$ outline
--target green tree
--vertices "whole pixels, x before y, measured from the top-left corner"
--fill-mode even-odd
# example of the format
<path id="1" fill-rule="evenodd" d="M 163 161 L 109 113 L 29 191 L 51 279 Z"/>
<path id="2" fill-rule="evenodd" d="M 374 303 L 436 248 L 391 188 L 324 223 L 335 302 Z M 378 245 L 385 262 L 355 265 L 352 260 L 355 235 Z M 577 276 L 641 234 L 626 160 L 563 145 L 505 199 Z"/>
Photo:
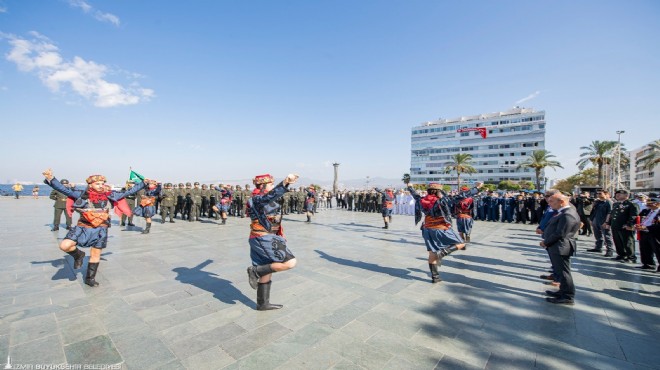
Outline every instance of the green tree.
<path id="1" fill-rule="evenodd" d="M 540 180 L 541 176 L 541 172 L 547 167 L 552 168 L 563 168 L 559 162 L 551 159 L 555 157 L 554 155 L 550 154 L 550 152 L 546 150 L 535 150 L 528 156 L 526 160 L 521 163 L 517 168 L 530 168 L 535 170 L 536 188 L 541 190 Z"/>
<path id="2" fill-rule="evenodd" d="M 496 187 L 500 190 L 517 191 L 521 189 L 521 186 L 517 183 L 513 181 L 509 180 L 502 180 Z"/>
<path id="3" fill-rule="evenodd" d="M 404 173 L 402 179 L 401 179 L 404 184 L 408 185 L 410 182 L 410 174 L 408 173 Z"/>
<path id="4" fill-rule="evenodd" d="M 598 176 L 596 168 L 589 168 L 567 178 L 557 181 L 553 187 L 553 188 L 561 191 L 568 192 L 572 193 L 576 187 L 587 186 L 595 186 L 600 185 L 598 182 Z"/>
<path id="5" fill-rule="evenodd" d="M 491 191 L 497 190 L 498 186 L 498 185 L 490 183 L 486 184 L 486 183 L 482 185 L 482 190 Z"/>
<path id="6" fill-rule="evenodd" d="M 535 190 L 534 182 L 526 180 L 523 180 L 518 182 L 521 187 L 521 189 L 528 190 Z"/>
<path id="7" fill-rule="evenodd" d="M 660 140 L 655 140 L 649 144 L 650 149 L 649 153 L 643 156 L 636 161 L 636 165 L 641 167 L 646 170 L 652 171 L 654 167 L 660 164 Z"/>
<path id="8" fill-rule="evenodd" d="M 588 146 L 581 147 L 580 149 L 585 151 L 580 155 L 581 159 L 577 163 L 578 168 L 581 170 L 585 169 L 590 164 L 598 168 L 598 185 L 605 186 L 605 183 L 603 171 L 603 165 L 612 163 L 613 153 L 618 145 L 618 141 L 601 141 L 595 140 Z"/>
<path id="9" fill-rule="evenodd" d="M 457 190 L 460 185 L 460 179 L 461 173 L 466 173 L 470 174 L 478 172 L 472 165 L 472 155 L 465 153 L 458 153 L 452 156 L 452 161 L 447 163 L 446 162 L 445 173 L 450 173 L 455 171 L 457 175 Z"/>

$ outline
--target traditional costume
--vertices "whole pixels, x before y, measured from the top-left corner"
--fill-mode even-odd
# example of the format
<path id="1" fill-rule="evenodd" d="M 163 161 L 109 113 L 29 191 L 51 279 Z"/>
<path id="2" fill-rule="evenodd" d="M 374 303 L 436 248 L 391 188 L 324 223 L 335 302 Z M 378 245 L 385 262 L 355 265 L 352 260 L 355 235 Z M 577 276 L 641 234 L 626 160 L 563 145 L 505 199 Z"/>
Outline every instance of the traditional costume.
<path id="1" fill-rule="evenodd" d="M 132 212 L 137 216 L 144 217 L 146 221 L 146 226 L 142 233 L 147 235 L 150 231 L 151 225 L 151 217 L 156 214 L 156 200 L 161 194 L 161 185 L 157 185 L 155 181 L 149 183 L 143 194 L 140 195 L 139 200 L 139 205 L 138 203 Z"/>
<path id="2" fill-rule="evenodd" d="M 250 285 L 253 289 L 257 289 L 257 310 L 270 310 L 282 308 L 282 305 L 273 304 L 269 302 L 271 285 L 272 281 L 264 282 L 259 282 L 259 278 L 274 273 L 271 263 L 285 263 L 295 258 L 287 246 L 281 223 L 281 206 L 278 201 L 288 190 L 288 184 L 280 183 L 267 193 L 263 189 L 265 185 L 273 183 L 273 177 L 267 174 L 255 177 L 253 181 L 256 187 L 247 203 L 247 212 L 251 220 L 249 241 L 252 264 L 247 270 Z"/>
<path id="3" fill-rule="evenodd" d="M 306 194 L 305 207 L 307 218 L 306 222 L 309 223 L 311 222 L 311 215 L 313 215 L 315 210 L 316 200 L 316 192 L 314 186 L 310 185 Z"/>
<path id="4" fill-rule="evenodd" d="M 421 228 L 426 247 L 429 252 L 429 266 L 431 273 L 432 282 L 436 283 L 441 281 L 438 270 L 443 258 L 453 252 L 459 249 L 458 244 L 462 247 L 464 242 L 460 236 L 453 230 L 451 222 L 451 211 L 446 201 L 442 195 L 442 188 L 440 184 L 434 183 L 430 183 L 427 188 L 428 194 L 422 198 L 411 185 L 408 189 L 415 200 L 415 223 L 417 224 L 421 219 L 423 213 L 425 217 Z"/>
<path id="5" fill-rule="evenodd" d="M 222 221 L 222 225 L 226 225 L 227 214 L 230 210 L 232 203 L 232 193 L 228 186 L 224 188 L 219 187 L 215 187 L 215 190 L 219 192 L 220 198 L 219 202 L 215 205 L 216 209 L 221 215 Z"/>
<path id="6" fill-rule="evenodd" d="M 145 186 L 144 182 L 138 184 L 131 189 L 123 192 L 113 191 L 98 192 L 89 187 L 84 190 L 74 190 L 62 185 L 55 177 L 43 181 L 48 185 L 69 197 L 67 210 L 70 214 L 74 211 L 80 213 L 78 224 L 69 231 L 64 239 L 73 241 L 76 248 L 72 251 L 66 252 L 74 258 L 74 269 L 78 269 L 82 266 L 85 253 L 76 247 L 89 247 L 102 249 L 107 247 L 108 228 L 110 224 L 110 210 L 114 205 L 117 215 L 131 212 L 123 200 L 126 196 L 137 193 Z M 98 286 L 95 278 L 100 262 L 89 262 L 85 280 L 86 284 L 93 287 Z M 85 181 L 89 184 L 100 181 L 106 182 L 105 177 L 100 175 L 92 175 Z"/>
<path id="7" fill-rule="evenodd" d="M 468 193 L 469 189 L 466 185 L 461 188 L 461 193 L 456 197 L 454 206 L 455 214 L 457 219 L 456 221 L 457 229 L 461 236 L 466 242 L 470 242 L 470 236 L 474 222 L 473 216 L 474 202 L 470 194 Z"/>
<path id="8" fill-rule="evenodd" d="M 391 188 L 388 188 L 383 191 L 377 188 L 376 187 L 376 192 L 380 193 L 381 197 L 381 211 L 384 222 L 384 226 L 383 229 L 388 229 L 389 224 L 392 220 L 392 213 L 394 204 L 395 196 Z"/>

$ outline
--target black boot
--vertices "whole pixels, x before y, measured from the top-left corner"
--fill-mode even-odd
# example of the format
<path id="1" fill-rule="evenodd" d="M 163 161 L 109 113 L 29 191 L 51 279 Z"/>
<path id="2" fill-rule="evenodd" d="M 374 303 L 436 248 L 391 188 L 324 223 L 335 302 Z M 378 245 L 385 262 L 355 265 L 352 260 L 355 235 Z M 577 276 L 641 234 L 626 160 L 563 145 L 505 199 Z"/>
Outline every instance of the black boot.
<path id="1" fill-rule="evenodd" d="M 458 250 L 458 248 L 454 245 L 451 246 L 446 248 L 440 249 L 440 251 L 436 252 L 436 254 L 438 258 L 438 260 L 441 260 L 446 256 Z"/>
<path id="2" fill-rule="evenodd" d="M 222 223 L 220 224 L 225 225 L 226 223 L 226 218 L 223 218 L 222 221 Z"/>
<path id="3" fill-rule="evenodd" d="M 168 222 L 173 223 L 175 223 L 174 219 L 172 218 L 174 217 L 170 217 L 170 221 Z"/>
<path id="4" fill-rule="evenodd" d="M 273 271 L 270 264 L 266 265 L 251 266 L 247 268 L 247 272 L 250 286 L 254 289 L 257 289 L 258 279 L 262 276 L 273 273 Z"/>
<path id="5" fill-rule="evenodd" d="M 388 224 L 389 223 L 385 222 L 385 227 L 384 225 L 383 229 L 388 229 Z"/>
<path id="6" fill-rule="evenodd" d="M 438 283 L 442 281 L 439 275 L 438 267 L 440 266 L 441 262 L 439 259 L 437 264 L 429 264 L 429 266 L 431 273 L 431 277 L 432 283 Z"/>
<path id="7" fill-rule="evenodd" d="M 307 221 L 307 223 L 311 223 L 311 218 L 308 214 L 307 219 L 306 223 Z"/>
<path id="8" fill-rule="evenodd" d="M 51 229 L 51 231 L 57 231 L 59 230 L 59 226 L 53 226 Z"/>
<path id="9" fill-rule="evenodd" d="M 95 287 L 99 285 L 99 283 L 95 281 L 95 278 L 99 264 L 99 262 L 93 263 L 89 262 L 91 263 L 88 263 L 88 267 L 86 276 L 85 283 L 86 284 L 92 287 Z"/>
<path id="10" fill-rule="evenodd" d="M 267 283 L 259 283 L 257 290 L 257 304 L 256 309 L 261 311 L 266 310 L 272 310 L 279 309 L 283 307 L 283 305 L 276 304 L 272 304 L 269 302 L 270 296 L 271 280 Z"/>
<path id="11" fill-rule="evenodd" d="M 389 220 L 389 223 L 393 222 L 392 221 L 392 216 L 388 216 Z"/>
<path id="12" fill-rule="evenodd" d="M 73 269 L 75 270 L 81 268 L 85 254 L 84 252 L 76 248 L 75 250 L 71 252 L 67 252 L 67 255 L 68 254 L 74 258 L 74 262 Z"/>
<path id="13" fill-rule="evenodd" d="M 151 223 L 147 223 L 145 228 L 142 232 L 142 234 L 148 234 L 150 231 Z"/>
<path id="14" fill-rule="evenodd" d="M 161 224 L 164 224 L 165 222 L 165 217 L 162 217 L 161 222 Z"/>

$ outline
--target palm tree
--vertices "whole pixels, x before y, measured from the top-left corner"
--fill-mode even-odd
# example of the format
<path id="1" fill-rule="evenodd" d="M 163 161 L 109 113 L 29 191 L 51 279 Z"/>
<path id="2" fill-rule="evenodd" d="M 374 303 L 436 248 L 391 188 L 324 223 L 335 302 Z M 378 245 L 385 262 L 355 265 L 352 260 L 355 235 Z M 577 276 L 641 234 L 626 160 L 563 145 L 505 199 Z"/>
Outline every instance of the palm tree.
<path id="1" fill-rule="evenodd" d="M 589 146 L 579 148 L 586 151 L 580 155 L 581 159 L 577 163 L 578 169 L 583 170 L 587 165 L 591 164 L 598 167 L 598 180 L 600 186 L 604 186 L 603 167 L 606 164 L 612 164 L 613 152 L 618 146 L 618 141 L 600 141 L 596 140 Z"/>
<path id="2" fill-rule="evenodd" d="M 408 173 L 404 173 L 403 177 L 402 178 L 403 183 L 407 185 L 410 183 L 410 174 Z"/>
<path id="3" fill-rule="evenodd" d="M 460 177 L 461 173 L 467 173 L 471 174 L 477 172 L 475 168 L 471 165 L 472 157 L 470 154 L 457 153 L 452 157 L 454 161 L 446 163 L 445 173 L 450 173 L 455 170 L 457 174 L 457 190 L 460 186 Z"/>
<path id="4" fill-rule="evenodd" d="M 650 171 L 652 171 L 654 167 L 660 164 L 660 140 L 656 140 L 650 143 L 649 146 L 651 151 L 647 154 L 637 160 L 636 163 L 637 166 L 642 166 L 643 169 Z"/>
<path id="5" fill-rule="evenodd" d="M 525 161 L 518 165 L 518 168 L 530 168 L 534 169 L 535 173 L 536 181 L 536 185 L 537 189 L 541 190 L 540 180 L 541 176 L 541 171 L 547 167 L 552 168 L 563 168 L 559 162 L 551 159 L 555 157 L 554 155 L 550 154 L 550 152 L 546 150 L 536 150 L 529 155 Z"/>

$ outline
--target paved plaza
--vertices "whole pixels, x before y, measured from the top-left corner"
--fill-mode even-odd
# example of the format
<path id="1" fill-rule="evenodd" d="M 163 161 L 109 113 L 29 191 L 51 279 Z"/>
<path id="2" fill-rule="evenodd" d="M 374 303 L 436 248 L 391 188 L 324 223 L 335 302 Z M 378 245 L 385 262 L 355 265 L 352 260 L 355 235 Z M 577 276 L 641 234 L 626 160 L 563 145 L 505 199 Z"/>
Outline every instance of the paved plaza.
<path id="1" fill-rule="evenodd" d="M 583 251 L 592 247 L 593 238 L 581 237 L 578 257 L 572 260 L 577 291 L 575 307 L 559 306 L 545 302 L 544 291 L 549 288 L 538 276 L 546 273 L 550 263 L 530 225 L 477 222 L 469 248 L 447 257 L 441 269 L 442 284 L 431 284 L 423 239 L 411 216 L 395 216 L 389 230 L 382 230 L 381 215 L 323 209 L 308 225 L 303 215 L 285 215 L 284 230 L 299 265 L 295 269 L 274 275 L 271 302 L 285 304 L 282 310 L 255 312 L 256 291 L 249 287 L 245 270 L 249 264 L 248 219 L 230 218 L 225 226 L 212 221 L 154 224 L 149 235 L 141 235 L 142 219 L 132 231 L 119 226 L 115 218 L 97 276 L 100 286 L 94 289 L 82 284 L 85 268 L 73 272 L 72 259 L 56 247 L 67 231 L 50 232 L 53 202 L 44 197 L 40 199 L 0 197 L 0 367 L 10 358 L 15 369 L 61 364 L 129 369 L 614 369 L 660 369 L 660 273 L 648 272 Z"/>

